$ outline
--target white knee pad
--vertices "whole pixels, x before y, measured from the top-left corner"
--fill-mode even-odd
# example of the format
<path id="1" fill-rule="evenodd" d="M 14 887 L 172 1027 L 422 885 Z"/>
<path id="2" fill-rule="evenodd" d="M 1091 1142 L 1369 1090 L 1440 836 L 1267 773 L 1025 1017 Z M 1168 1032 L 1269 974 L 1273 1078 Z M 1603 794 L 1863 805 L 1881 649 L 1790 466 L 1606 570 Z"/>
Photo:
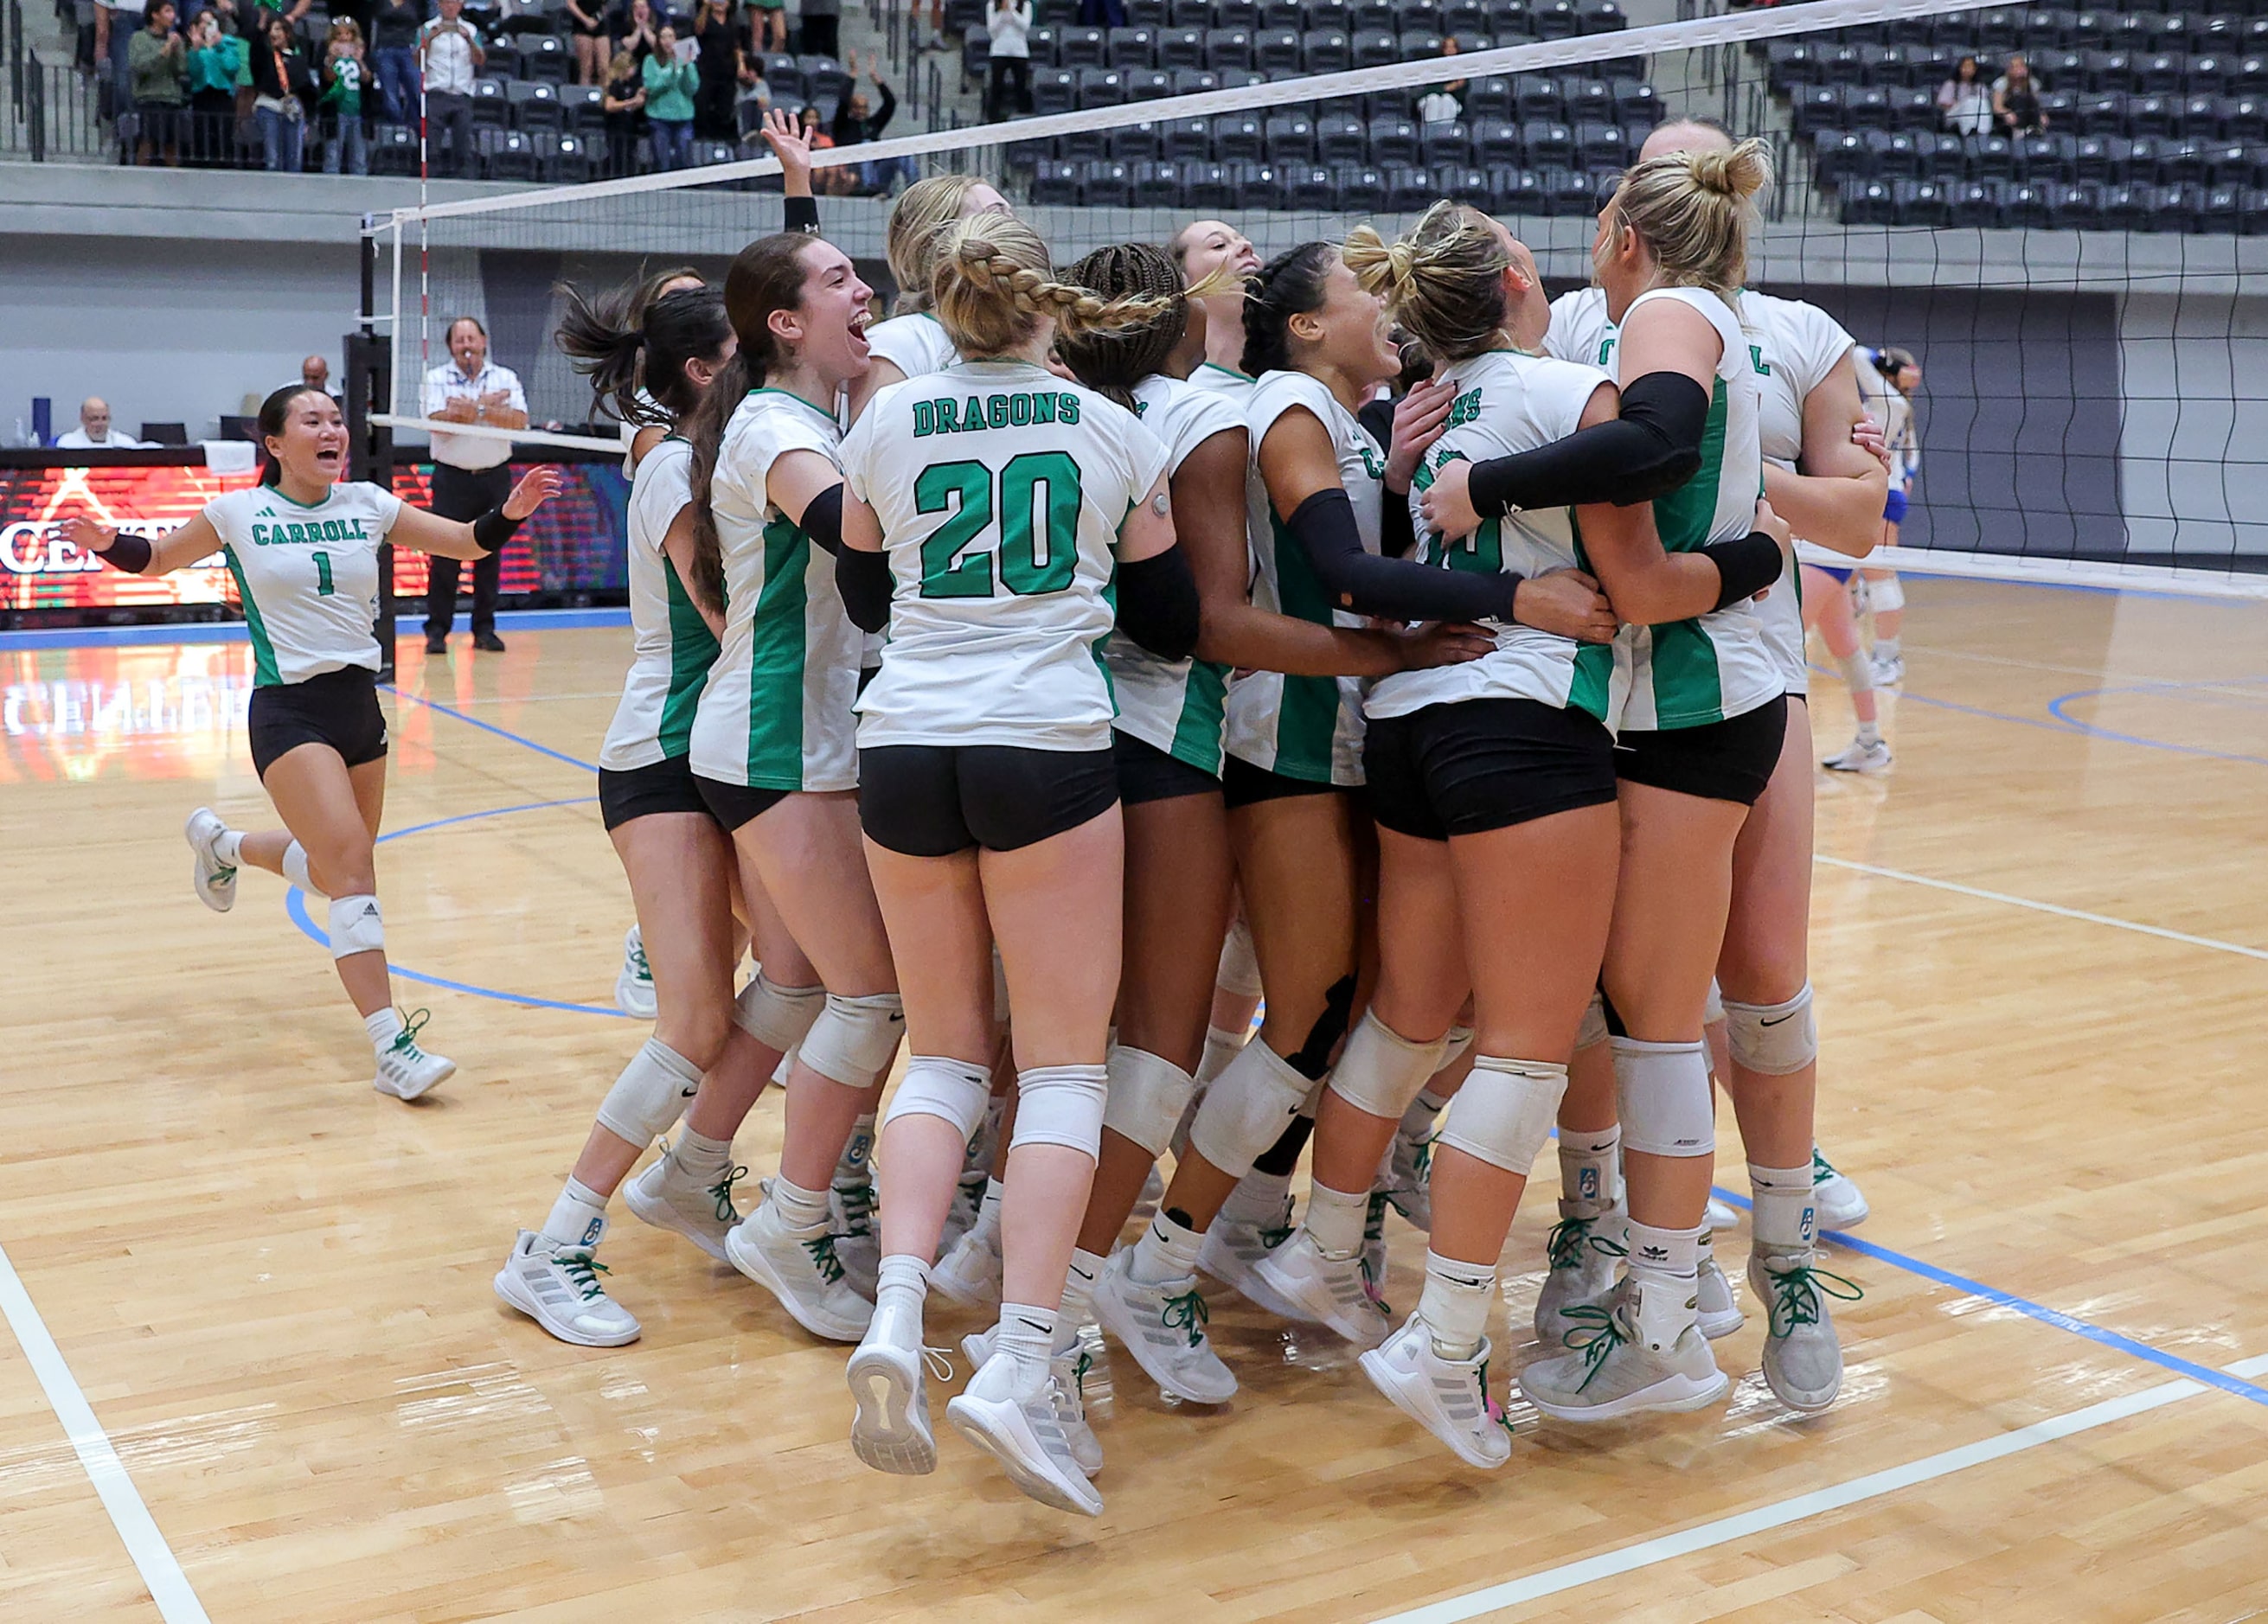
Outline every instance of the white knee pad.
<path id="1" fill-rule="evenodd" d="M 1711 1025 L 1727 1019 L 1727 1006 L 1722 997 L 1721 989 L 1717 981 L 1712 976 L 1705 1003 L 1704 1025 Z"/>
<path id="2" fill-rule="evenodd" d="M 1277 1142 L 1304 1109 L 1314 1084 L 1268 1047 L 1264 1040 L 1250 1040 L 1210 1085 L 1192 1122 L 1190 1145 L 1218 1170 L 1241 1179 L 1251 1172 L 1254 1160 Z"/>
<path id="3" fill-rule="evenodd" d="M 309 894 L 322 897 L 327 895 L 311 879 L 307 856 L 304 848 L 296 839 L 287 845 L 281 861 L 281 866 L 285 877 L 291 883 Z"/>
<path id="4" fill-rule="evenodd" d="M 597 1113 L 598 1123 L 630 1144 L 644 1147 L 667 1131 L 680 1120 L 697 1090 L 702 1075 L 698 1068 L 658 1040 L 650 1038 L 630 1060 L 602 1100 Z"/>
<path id="5" fill-rule="evenodd" d="M 1165 1152 L 1197 1086 L 1192 1076 L 1160 1056 L 1135 1048 L 1116 1045 L 1108 1054 L 1108 1091 L 1101 1124 L 1158 1157 Z"/>
<path id="6" fill-rule="evenodd" d="M 827 1003 L 823 987 L 786 988 L 768 980 L 760 968 L 755 977 L 744 987 L 735 999 L 733 1023 L 767 1047 L 786 1053 L 793 1051 L 814 1025 Z"/>
<path id="7" fill-rule="evenodd" d="M 1398 1120 L 1440 1066 L 1447 1039 L 1420 1044 L 1395 1032 L 1368 1010 L 1347 1040 L 1329 1083 L 1329 1091 L 1373 1117 Z"/>
<path id="8" fill-rule="evenodd" d="M 1609 1041 L 1610 1034 L 1605 1017 L 1603 998 L 1595 991 L 1586 1007 L 1580 1022 L 1574 1047 L 1579 1051 Z"/>
<path id="9" fill-rule="evenodd" d="M 1051 1144 L 1077 1150 L 1092 1158 L 1098 1157 L 1108 1089 L 1108 1067 L 1101 1065 L 1066 1065 L 1024 1069 L 1018 1074 L 1019 1099 L 1010 1151 L 1027 1144 Z"/>
<path id="10" fill-rule="evenodd" d="M 990 1069 L 984 1065 L 946 1057 L 909 1055 L 904 1074 L 880 1124 L 884 1129 L 902 1116 L 932 1115 L 952 1123 L 967 1143 L 983 1122 L 990 1094 Z"/>
<path id="11" fill-rule="evenodd" d="M 1253 940 L 1247 921 L 1241 915 L 1233 921 L 1225 939 L 1217 970 L 1216 984 L 1219 988 L 1235 996 L 1256 998 L 1263 996 L 1263 987 Z"/>
<path id="12" fill-rule="evenodd" d="M 801 1043 L 801 1062 L 820 1075 L 845 1086 L 864 1090 L 887 1071 L 905 1028 L 902 1001 L 896 993 L 848 997 L 827 994 L 824 1011 L 812 1023 Z"/>
<path id="13" fill-rule="evenodd" d="M 328 933 L 335 960 L 364 952 L 384 951 L 384 928 L 379 901 L 374 895 L 364 894 L 336 899 L 330 902 L 328 919 Z"/>
<path id="14" fill-rule="evenodd" d="M 1475 1030 L 1468 1025 L 1453 1025 L 1447 1035 L 1441 1054 L 1435 1064 L 1435 1075 L 1447 1069 L 1461 1061 L 1472 1047 L 1475 1040 Z"/>
<path id="15" fill-rule="evenodd" d="M 1817 1057 L 1817 1039 L 1811 986 L 1808 981 L 1793 998 L 1774 1005 L 1756 1005 L 1728 1001 L 1725 1004 L 1731 1057 L 1746 1069 L 1764 1076 L 1786 1076 L 1800 1070 Z"/>
<path id="16" fill-rule="evenodd" d="M 1483 1054 L 1476 1058 L 1468 1079 L 1450 1106 L 1447 1123 L 1439 1135 L 1440 1142 L 1505 1171 L 1525 1177 L 1550 1135 L 1569 1080 L 1566 1065 Z"/>
<path id="17" fill-rule="evenodd" d="M 1902 610 L 1905 606 L 1900 578 L 1892 573 L 1887 579 L 1867 579 L 1867 602 L 1869 612 L 1875 614 Z"/>
<path id="18" fill-rule="evenodd" d="M 1871 663 L 1865 650 L 1861 648 L 1850 655 L 1837 658 L 1837 665 L 1845 675 L 1847 691 L 1852 695 L 1873 693 L 1874 686 Z"/>
<path id="19" fill-rule="evenodd" d="M 1707 1054 L 1703 1043 L 1657 1043 L 1617 1037 L 1612 1040 L 1618 1110 L 1624 1149 L 1663 1157 L 1692 1157 L 1711 1155 L 1714 1143 L 1713 1106 Z"/>

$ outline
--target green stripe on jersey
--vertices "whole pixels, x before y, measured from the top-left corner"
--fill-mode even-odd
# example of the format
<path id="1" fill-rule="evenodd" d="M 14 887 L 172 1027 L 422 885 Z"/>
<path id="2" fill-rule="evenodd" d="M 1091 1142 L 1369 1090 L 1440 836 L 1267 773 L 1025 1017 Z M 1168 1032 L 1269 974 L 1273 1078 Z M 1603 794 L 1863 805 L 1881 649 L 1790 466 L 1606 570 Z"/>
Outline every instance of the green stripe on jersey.
<path id="1" fill-rule="evenodd" d="M 1697 619 L 1652 627 L 1652 686 L 1658 728 L 1686 728 L 1723 720 L 1720 672 L 1716 646 Z"/>
<path id="2" fill-rule="evenodd" d="M 806 570 L 809 554 L 809 540 L 784 516 L 767 524 L 762 535 L 765 552 L 764 576 L 751 628 L 752 647 L 749 677 L 747 780 L 750 787 L 797 790 L 802 788 L 804 687 L 807 652 Z"/>
<path id="3" fill-rule="evenodd" d="M 1673 553 L 1696 550 L 1708 543 L 1714 525 L 1728 415 L 1728 400 L 1725 380 L 1715 378 L 1700 449 L 1700 466 L 1694 476 L 1674 492 L 1653 501 L 1653 514 L 1663 550 Z"/>
<path id="4" fill-rule="evenodd" d="M 1191 659 L 1185 684 L 1184 700 L 1169 753 L 1174 759 L 1217 775 L 1220 771 L 1223 749 L 1226 666 L 1215 662 Z"/>
<path id="5" fill-rule="evenodd" d="M 686 590 L 671 559 L 662 556 L 671 640 L 671 672 L 659 728 L 659 741 L 667 759 L 686 756 L 699 698 L 719 650 L 718 643 Z"/>
<path id="6" fill-rule="evenodd" d="M 1315 783 L 1330 783 L 1341 695 L 1336 678 L 1285 675 L 1278 717 L 1275 773 Z M 1314 571 L 1299 540 L 1271 509 L 1270 517 L 1280 612 L 1288 616 L 1327 627 L 1335 624 L 1329 594 Z"/>
<path id="7" fill-rule="evenodd" d="M 224 547 L 225 562 L 237 586 L 254 654 L 256 687 L 282 686 L 282 680 L 274 649 L 233 547 Z"/>
<path id="8" fill-rule="evenodd" d="M 1615 665 L 1612 644 L 1587 643 L 1579 646 L 1572 663 L 1568 707 L 1586 713 L 1603 722 L 1607 716 L 1611 674 Z"/>

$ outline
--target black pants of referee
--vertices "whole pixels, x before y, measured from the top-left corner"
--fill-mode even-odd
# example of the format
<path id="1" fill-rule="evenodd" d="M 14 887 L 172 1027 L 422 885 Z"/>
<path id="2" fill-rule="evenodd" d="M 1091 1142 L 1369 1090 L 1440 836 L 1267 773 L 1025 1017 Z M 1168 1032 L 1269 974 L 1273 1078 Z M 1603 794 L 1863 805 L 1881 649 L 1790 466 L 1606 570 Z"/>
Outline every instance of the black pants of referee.
<path id="1" fill-rule="evenodd" d="M 505 502 L 512 488 L 509 463 L 482 470 L 466 470 L 437 462 L 431 481 L 431 510 L 438 517 L 468 522 Z M 429 637 L 447 636 L 453 625 L 460 573 L 460 561 L 435 555 L 429 559 L 429 602 L 425 629 Z M 471 628 L 475 636 L 494 630 L 500 577 L 501 549 L 473 562 Z"/>

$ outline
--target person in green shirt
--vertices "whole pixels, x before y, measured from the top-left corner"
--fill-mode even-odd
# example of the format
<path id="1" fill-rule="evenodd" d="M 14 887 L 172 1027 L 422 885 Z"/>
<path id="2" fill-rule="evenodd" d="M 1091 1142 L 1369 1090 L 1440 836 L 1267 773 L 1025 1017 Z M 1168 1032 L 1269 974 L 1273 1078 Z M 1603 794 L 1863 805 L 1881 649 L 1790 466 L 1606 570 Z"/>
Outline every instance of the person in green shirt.
<path id="1" fill-rule="evenodd" d="M 232 165 L 235 149 L 236 87 L 247 57 L 244 40 L 223 31 L 217 11 L 209 8 L 198 14 L 190 27 L 187 65 L 190 161 L 199 166 L 225 167 Z"/>
<path id="2" fill-rule="evenodd" d="M 340 174 L 343 158 L 346 173 L 365 176 L 369 172 L 364 109 L 364 91 L 369 80 L 360 27 L 351 17 L 335 18 L 329 29 L 322 76 L 323 88 L 319 105 L 332 129 L 324 147 L 323 169 L 325 173 Z"/>
<path id="3" fill-rule="evenodd" d="M 129 85 L 139 126 L 136 162 L 146 164 L 158 159 L 175 166 L 180 163 L 180 126 L 185 99 L 186 55 L 184 41 L 173 29 L 176 13 L 172 0 L 153 0 L 145 11 L 145 26 L 130 40 L 128 56 Z"/>
<path id="4" fill-rule="evenodd" d="M 698 71 L 694 63 L 678 59 L 676 29 L 666 25 L 659 31 L 656 50 L 647 57 L 642 70 L 646 115 L 651 125 L 656 171 L 666 171 L 685 166 L 689 163 Z"/>

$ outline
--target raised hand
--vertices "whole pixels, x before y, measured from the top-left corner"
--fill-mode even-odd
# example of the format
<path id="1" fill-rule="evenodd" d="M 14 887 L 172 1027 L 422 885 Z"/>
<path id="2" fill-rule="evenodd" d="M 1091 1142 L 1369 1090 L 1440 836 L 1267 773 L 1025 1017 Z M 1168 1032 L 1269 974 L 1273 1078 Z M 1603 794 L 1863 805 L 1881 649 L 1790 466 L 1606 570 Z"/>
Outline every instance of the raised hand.
<path id="1" fill-rule="evenodd" d="M 781 163 L 785 195 L 810 196 L 811 148 L 795 116 L 776 107 L 765 112 L 759 132 Z"/>
<path id="2" fill-rule="evenodd" d="M 533 468 L 519 481 L 501 510 L 504 517 L 516 522 L 526 518 L 547 500 L 558 494 L 563 487 L 563 477 L 557 467 L 546 465 Z"/>

